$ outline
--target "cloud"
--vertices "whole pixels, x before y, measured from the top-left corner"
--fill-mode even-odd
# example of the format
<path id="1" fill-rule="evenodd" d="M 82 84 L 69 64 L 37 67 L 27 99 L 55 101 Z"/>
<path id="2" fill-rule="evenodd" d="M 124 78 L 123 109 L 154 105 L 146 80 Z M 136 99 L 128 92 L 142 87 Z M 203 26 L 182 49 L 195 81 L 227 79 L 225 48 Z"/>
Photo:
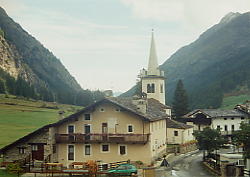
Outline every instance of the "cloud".
<path id="1" fill-rule="evenodd" d="M 250 4 L 250 0 L 120 0 L 123 4 L 131 8 L 134 16 L 138 18 L 152 20 L 156 22 L 175 22 L 193 27 L 198 27 L 209 26 L 218 22 L 225 15 L 230 12 L 245 12 L 249 11 Z"/>

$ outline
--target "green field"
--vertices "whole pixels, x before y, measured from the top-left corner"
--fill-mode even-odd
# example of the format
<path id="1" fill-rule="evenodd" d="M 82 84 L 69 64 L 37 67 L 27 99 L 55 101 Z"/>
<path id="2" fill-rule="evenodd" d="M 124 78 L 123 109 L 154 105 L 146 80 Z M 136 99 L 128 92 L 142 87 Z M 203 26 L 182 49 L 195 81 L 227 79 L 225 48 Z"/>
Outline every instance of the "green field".
<path id="1" fill-rule="evenodd" d="M 245 102 L 246 100 L 250 100 L 250 95 L 238 95 L 240 96 L 235 96 L 225 97 L 223 100 L 222 107 L 221 105 L 220 109 L 232 109 L 238 104 L 246 103 Z"/>
<path id="2" fill-rule="evenodd" d="M 6 172 L 6 170 L 1 170 L 0 168 L 0 177 L 17 177 L 17 174 L 11 174 Z"/>
<path id="3" fill-rule="evenodd" d="M 82 108 L 81 107 L 69 105 L 66 105 L 54 103 L 31 100 L 18 99 L 14 96 L 9 96 L 9 98 L 6 98 L 5 95 L 0 95 L 0 148 L 6 145 L 43 126 L 50 123 L 56 122 L 58 119 L 58 111 L 62 110 L 66 111 L 65 116 L 73 113 Z"/>

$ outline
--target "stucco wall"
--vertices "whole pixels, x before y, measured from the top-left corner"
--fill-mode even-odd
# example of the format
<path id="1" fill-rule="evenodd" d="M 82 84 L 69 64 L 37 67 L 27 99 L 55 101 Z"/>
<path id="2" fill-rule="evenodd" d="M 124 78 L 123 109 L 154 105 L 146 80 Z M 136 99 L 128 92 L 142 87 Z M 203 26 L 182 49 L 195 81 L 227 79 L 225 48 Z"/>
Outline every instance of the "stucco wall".
<path id="1" fill-rule="evenodd" d="M 158 120 L 160 121 L 155 121 L 150 123 L 150 128 L 151 132 L 150 139 L 150 145 L 153 159 L 157 158 L 160 155 L 166 151 L 166 139 L 167 141 L 166 132 L 166 120 Z"/>
<path id="2" fill-rule="evenodd" d="M 242 120 L 240 117 L 232 117 L 226 118 L 226 120 L 222 117 L 223 118 L 219 117 L 217 118 L 213 118 L 212 121 L 211 128 L 216 129 L 218 125 L 220 126 L 221 130 L 221 131 L 225 131 L 225 125 L 227 125 L 227 127 L 228 131 L 232 131 L 232 125 L 234 125 L 234 130 L 239 130 L 240 128 L 241 121 L 242 122 L 247 122 L 247 119 L 246 118 Z"/>
<path id="3" fill-rule="evenodd" d="M 159 101 L 163 104 L 165 104 L 165 80 L 162 78 L 142 78 L 142 92 L 146 93 L 148 94 L 147 95 L 147 98 L 153 98 Z M 155 93 L 148 93 L 147 92 L 147 84 L 155 84 Z M 160 88 L 162 84 L 163 86 L 163 93 L 160 92 Z"/>
<path id="4" fill-rule="evenodd" d="M 183 144 L 192 140 L 194 140 L 194 136 L 192 135 L 193 133 L 193 128 L 185 129 L 169 128 L 167 128 L 167 140 L 168 144 Z M 174 135 L 174 131 L 178 131 L 178 136 L 176 136 Z"/>
<path id="5" fill-rule="evenodd" d="M 149 122 L 142 119 L 126 111 L 116 111 L 120 108 L 113 105 L 105 103 L 95 108 L 94 112 L 89 112 L 91 115 L 91 120 L 84 120 L 84 114 L 80 115 L 77 121 L 65 123 L 58 127 L 58 133 L 67 133 L 67 129 L 68 125 L 75 125 L 75 133 L 84 133 L 84 124 L 91 124 L 91 133 L 102 133 L 102 123 L 108 123 L 108 133 L 128 134 L 128 125 L 133 125 L 134 129 L 133 134 L 146 134 L 150 133 L 149 141 L 146 145 L 138 144 L 126 144 L 127 148 L 127 155 L 118 155 L 118 148 L 119 144 L 110 144 L 110 153 L 100 153 L 100 144 L 91 143 L 92 151 L 92 155 L 87 157 L 83 155 L 84 145 L 82 144 L 75 144 L 75 152 L 76 156 L 75 161 L 98 160 L 102 160 L 105 162 L 111 162 L 125 160 L 129 159 L 135 161 L 140 160 L 149 165 L 153 159 L 157 157 L 165 151 L 166 137 L 166 120 L 161 120 L 153 122 Z M 60 144 L 57 146 L 59 156 L 58 157 L 58 161 L 66 165 L 72 162 L 67 160 L 67 144 Z"/>
<path id="6" fill-rule="evenodd" d="M 140 144 L 109 144 L 109 152 L 102 152 L 101 149 L 102 144 L 91 144 L 91 155 L 84 155 L 84 144 L 74 144 L 75 148 L 75 157 L 74 161 L 80 161 L 95 160 L 101 160 L 102 163 L 108 163 L 127 160 L 136 161 L 140 160 L 141 161 L 147 164 L 151 164 L 151 158 L 150 153 L 149 155 L 150 149 L 149 144 L 144 145 Z M 58 161 L 66 166 L 73 162 L 73 161 L 68 160 L 67 155 L 67 148 L 68 144 L 59 144 L 58 147 L 58 152 L 59 156 Z M 126 155 L 119 155 L 119 145 L 126 145 L 127 153 Z"/>
<path id="7" fill-rule="evenodd" d="M 117 112 L 116 109 L 119 109 L 119 107 L 114 106 L 110 104 L 103 104 L 103 105 L 96 107 L 94 112 L 90 112 L 91 116 L 91 120 L 84 120 L 84 114 L 80 115 L 77 121 L 65 123 L 59 127 L 58 128 L 58 133 L 67 133 L 67 129 L 68 125 L 74 125 L 75 127 L 75 133 L 84 133 L 84 125 L 86 124 L 90 124 L 91 126 L 91 132 L 94 133 L 102 133 L 102 123 L 108 123 L 108 133 L 128 133 L 127 129 L 128 125 L 133 125 L 135 134 L 145 134 L 149 133 L 149 129 L 148 122 L 142 120 L 141 118 L 131 114 L 131 113 L 124 111 Z M 104 109 L 104 112 L 101 112 L 101 108 Z"/>

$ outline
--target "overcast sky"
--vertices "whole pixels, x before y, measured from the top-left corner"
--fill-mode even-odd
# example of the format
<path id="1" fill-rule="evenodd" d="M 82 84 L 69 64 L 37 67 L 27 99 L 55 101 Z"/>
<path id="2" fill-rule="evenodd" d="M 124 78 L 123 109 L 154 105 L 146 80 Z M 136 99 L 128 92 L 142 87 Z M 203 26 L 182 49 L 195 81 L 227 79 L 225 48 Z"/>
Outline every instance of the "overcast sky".
<path id="1" fill-rule="evenodd" d="M 245 12 L 250 11 L 250 0 L 0 0 L 1 6 L 7 11 L 8 15 L 12 18 L 58 57 L 69 71 L 73 75 L 83 88 L 107 90 L 105 89 L 111 89 L 115 91 L 126 91 L 135 84 L 137 75 L 142 67 L 146 68 L 149 55 L 150 37 L 151 29 L 154 28 L 156 45 L 159 63 L 161 64 L 179 48 L 190 43 L 199 37 L 199 35 L 210 27 L 219 22 L 221 18 L 230 12 Z"/>

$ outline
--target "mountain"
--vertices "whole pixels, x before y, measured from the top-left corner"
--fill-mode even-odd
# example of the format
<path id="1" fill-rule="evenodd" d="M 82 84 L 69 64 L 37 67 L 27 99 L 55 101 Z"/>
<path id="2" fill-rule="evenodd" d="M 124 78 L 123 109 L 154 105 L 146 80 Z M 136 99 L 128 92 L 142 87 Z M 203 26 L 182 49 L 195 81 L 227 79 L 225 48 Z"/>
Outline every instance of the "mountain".
<path id="1" fill-rule="evenodd" d="M 27 85 L 32 86 L 37 93 L 38 96 L 43 97 L 51 97 L 46 101 L 57 101 L 63 103 L 73 103 L 74 101 L 75 94 L 81 90 L 80 86 L 63 65 L 60 60 L 56 57 L 38 41 L 24 30 L 21 26 L 12 20 L 6 13 L 4 9 L 0 8 L 0 37 L 0 65 L 1 73 L 5 72 L 4 76 L 8 75 L 16 80 L 20 79 L 22 82 L 20 83 L 27 83 Z M 0 80 L 6 82 L 4 77 L 2 76 Z"/>
<path id="2" fill-rule="evenodd" d="M 182 79 L 189 96 L 190 109 L 199 108 L 219 108 L 224 98 L 229 95 L 245 94 L 249 94 L 250 90 L 250 30 L 250 12 L 242 14 L 238 13 L 230 13 L 223 18 L 219 23 L 215 25 L 199 36 L 197 40 L 190 44 L 181 48 L 162 64 L 160 67 L 165 72 L 167 79 L 166 85 L 167 91 L 167 103 L 172 104 L 173 94 L 179 79 Z"/>

